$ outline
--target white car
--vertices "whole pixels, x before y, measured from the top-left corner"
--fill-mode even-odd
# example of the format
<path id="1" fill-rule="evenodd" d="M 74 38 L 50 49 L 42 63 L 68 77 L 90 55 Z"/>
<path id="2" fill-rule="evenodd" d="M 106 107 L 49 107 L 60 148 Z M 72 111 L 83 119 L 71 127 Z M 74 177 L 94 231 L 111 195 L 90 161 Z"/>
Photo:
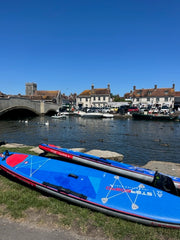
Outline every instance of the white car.
<path id="1" fill-rule="evenodd" d="M 156 107 L 152 107 L 149 111 L 149 113 L 152 113 L 150 114 L 154 113 L 158 113 L 159 111 Z"/>
<path id="2" fill-rule="evenodd" d="M 160 109 L 160 113 L 161 113 L 165 114 L 170 112 L 170 110 L 168 106 L 162 106 L 161 111 Z"/>
<path id="3" fill-rule="evenodd" d="M 102 113 L 109 113 L 110 111 L 110 109 L 108 108 L 102 108 Z"/>

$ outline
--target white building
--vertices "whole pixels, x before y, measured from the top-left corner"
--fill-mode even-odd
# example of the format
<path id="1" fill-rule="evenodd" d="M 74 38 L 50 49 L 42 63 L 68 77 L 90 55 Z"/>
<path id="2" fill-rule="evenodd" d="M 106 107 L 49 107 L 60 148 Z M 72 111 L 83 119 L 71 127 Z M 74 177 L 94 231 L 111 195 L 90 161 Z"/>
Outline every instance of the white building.
<path id="1" fill-rule="evenodd" d="M 146 106 L 151 105 L 149 106 L 161 107 L 164 105 L 166 105 L 172 108 L 174 108 L 175 94 L 175 84 L 173 84 L 172 88 L 157 88 L 157 85 L 153 86 L 155 87 L 151 89 L 136 89 L 136 86 L 133 87 L 133 91 L 124 95 L 125 99 L 127 99 L 131 100 L 133 105 L 138 106 L 142 106 L 142 105 Z"/>
<path id="2" fill-rule="evenodd" d="M 107 88 L 99 88 L 95 89 L 93 84 L 91 87 L 91 90 L 85 90 L 77 96 L 76 102 L 76 106 L 80 108 L 89 107 L 87 108 L 94 107 L 104 107 L 108 106 L 108 103 L 112 101 L 110 93 L 110 85 L 108 84 Z"/>

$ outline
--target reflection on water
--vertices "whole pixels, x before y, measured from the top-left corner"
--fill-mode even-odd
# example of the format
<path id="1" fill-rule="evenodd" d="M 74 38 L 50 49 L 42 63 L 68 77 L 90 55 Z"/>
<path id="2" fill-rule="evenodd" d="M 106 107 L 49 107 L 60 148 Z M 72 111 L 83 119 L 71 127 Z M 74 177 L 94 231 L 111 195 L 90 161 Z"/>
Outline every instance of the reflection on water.
<path id="1" fill-rule="evenodd" d="M 108 150 L 121 153 L 124 155 L 124 162 L 134 164 L 143 165 L 150 160 L 180 162 L 180 122 L 164 122 L 142 121 L 137 121 L 130 119 L 121 120 L 119 119 L 87 119 L 75 117 L 70 117 L 65 120 L 55 119 L 48 117 L 37 117 L 27 121 L 0 121 L 0 141 L 13 142 L 36 146 L 40 143 L 44 142 L 62 146 L 62 147 L 71 148 L 82 147 L 87 149 L 85 150 L 97 149 Z"/>

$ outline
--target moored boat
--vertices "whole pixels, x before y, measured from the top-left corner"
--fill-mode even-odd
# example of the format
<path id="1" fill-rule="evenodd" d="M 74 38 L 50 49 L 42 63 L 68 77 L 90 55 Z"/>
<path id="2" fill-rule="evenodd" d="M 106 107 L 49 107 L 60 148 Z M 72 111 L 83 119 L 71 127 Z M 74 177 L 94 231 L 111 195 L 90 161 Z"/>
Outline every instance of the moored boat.
<path id="1" fill-rule="evenodd" d="M 74 111 L 74 115 L 77 116 L 81 117 L 86 114 L 86 112 L 78 110 L 79 111 Z"/>
<path id="2" fill-rule="evenodd" d="M 62 113 L 58 113 L 60 114 L 54 115 L 51 117 L 54 119 L 66 119 L 67 115 L 66 115 Z"/>
<path id="3" fill-rule="evenodd" d="M 103 113 L 103 118 L 113 118 L 115 116 L 113 114 L 109 113 Z"/>
<path id="4" fill-rule="evenodd" d="M 103 114 L 98 112 L 88 112 L 83 115 L 81 116 L 84 118 L 102 118 L 103 116 Z"/>
<path id="5" fill-rule="evenodd" d="M 150 120 L 165 121 L 174 121 L 178 119 L 178 116 L 171 114 L 166 115 L 158 114 L 151 114 L 137 113 L 133 113 L 132 116 L 134 119 L 139 120 Z"/>

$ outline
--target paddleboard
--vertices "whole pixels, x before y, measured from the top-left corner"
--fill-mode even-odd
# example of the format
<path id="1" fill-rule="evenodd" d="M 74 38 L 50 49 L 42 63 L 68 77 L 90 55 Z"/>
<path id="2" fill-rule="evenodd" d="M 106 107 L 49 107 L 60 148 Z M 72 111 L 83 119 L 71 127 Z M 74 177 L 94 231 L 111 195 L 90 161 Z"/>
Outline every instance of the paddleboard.
<path id="1" fill-rule="evenodd" d="M 0 157 L 0 169 L 20 180 L 42 191 L 44 191 L 61 199 L 72 202 L 81 206 L 91 208 L 91 209 L 125 219 L 148 225 L 175 228 L 180 228 L 180 197 L 174 195 L 142 183 L 121 176 L 84 166 L 60 160 L 31 155 L 6 151 Z"/>
<path id="2" fill-rule="evenodd" d="M 46 152 L 49 152 L 62 157 L 70 160 L 77 163 L 86 165 L 92 167 L 115 174 L 139 181 L 161 189 L 168 192 L 172 193 L 176 195 L 180 195 L 180 178 L 173 176 L 166 175 L 162 173 L 155 171 L 127 164 L 124 163 L 102 158 L 92 155 L 75 151 L 65 148 L 61 148 L 57 146 L 50 144 L 45 144 L 43 143 L 39 145 L 39 148 Z"/>

